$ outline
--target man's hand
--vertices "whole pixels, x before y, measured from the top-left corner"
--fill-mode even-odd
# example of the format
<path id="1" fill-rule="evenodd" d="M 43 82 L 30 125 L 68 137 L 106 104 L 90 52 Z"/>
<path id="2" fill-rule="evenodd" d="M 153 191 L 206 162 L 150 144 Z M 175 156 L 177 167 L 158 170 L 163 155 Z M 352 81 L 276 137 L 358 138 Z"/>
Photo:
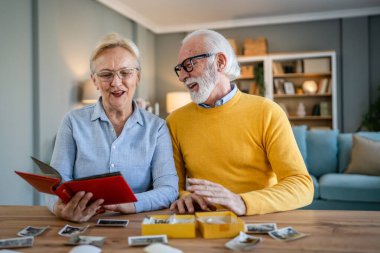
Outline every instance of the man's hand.
<path id="1" fill-rule="evenodd" d="M 136 211 L 135 207 L 133 203 L 127 203 L 123 204 L 107 205 L 105 205 L 103 207 L 104 209 L 110 211 L 118 212 L 126 214 L 127 213 L 136 213 Z"/>
<path id="2" fill-rule="evenodd" d="M 199 196 L 196 194 L 190 194 L 180 198 L 171 204 L 170 209 L 173 213 L 174 212 L 182 214 L 187 213 L 194 213 L 196 209 L 197 210 L 209 211 L 210 210 L 215 211 L 216 207 L 210 203 L 207 202 L 203 197 Z"/>
<path id="3" fill-rule="evenodd" d="M 246 214 L 246 207 L 244 202 L 242 198 L 238 195 L 232 192 L 221 185 L 206 180 L 194 179 L 189 178 L 188 181 L 190 184 L 188 190 L 193 193 L 210 203 L 215 205 L 218 204 L 230 210 L 236 214 L 241 216 Z"/>
<path id="4" fill-rule="evenodd" d="M 86 193 L 82 191 L 76 193 L 72 199 L 66 204 L 60 199 L 55 203 L 54 208 L 54 213 L 59 217 L 63 219 L 75 222 L 79 222 L 79 223 L 87 221 L 94 216 L 101 207 L 101 205 L 104 201 L 103 199 L 99 199 L 95 201 L 89 205 L 88 204 L 93 194 L 89 192 Z"/>

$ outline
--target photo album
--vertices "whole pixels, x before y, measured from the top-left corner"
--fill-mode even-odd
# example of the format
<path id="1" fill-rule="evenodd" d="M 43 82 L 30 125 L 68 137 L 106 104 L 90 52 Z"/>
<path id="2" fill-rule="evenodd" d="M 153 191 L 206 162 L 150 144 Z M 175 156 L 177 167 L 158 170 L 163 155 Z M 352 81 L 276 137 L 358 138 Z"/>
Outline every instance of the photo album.
<path id="1" fill-rule="evenodd" d="M 43 175 L 17 171 L 14 172 L 17 174 L 34 187 L 37 191 L 49 194 L 54 194 L 60 197 L 66 203 L 79 191 L 91 192 L 93 195 L 91 202 L 92 202 L 98 199 L 104 199 L 103 205 L 116 204 L 134 202 L 138 202 L 132 190 L 120 172 L 107 173 L 93 176 L 80 178 L 65 182 L 62 182 L 62 177 L 57 170 L 33 157 L 32 159 L 42 172 Z"/>

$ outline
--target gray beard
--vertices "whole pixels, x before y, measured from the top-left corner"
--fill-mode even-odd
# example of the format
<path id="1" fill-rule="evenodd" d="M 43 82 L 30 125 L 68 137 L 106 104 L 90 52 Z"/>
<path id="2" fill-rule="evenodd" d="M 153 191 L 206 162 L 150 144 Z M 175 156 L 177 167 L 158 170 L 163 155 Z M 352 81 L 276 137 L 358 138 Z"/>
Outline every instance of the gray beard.
<path id="1" fill-rule="evenodd" d="M 209 98 L 216 84 L 216 75 L 217 73 L 215 69 L 213 69 L 213 64 L 208 64 L 203 75 L 197 78 L 191 78 L 187 79 L 185 84 L 195 83 L 194 82 L 198 83 L 198 91 L 190 91 L 190 95 L 193 102 L 198 104 L 203 103 Z"/>

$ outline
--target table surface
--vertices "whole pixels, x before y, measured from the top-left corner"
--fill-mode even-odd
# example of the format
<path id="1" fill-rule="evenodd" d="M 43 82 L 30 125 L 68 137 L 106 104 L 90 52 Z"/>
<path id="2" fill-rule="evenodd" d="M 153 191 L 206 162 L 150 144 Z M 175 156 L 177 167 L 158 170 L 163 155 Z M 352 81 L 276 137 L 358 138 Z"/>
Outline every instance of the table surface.
<path id="1" fill-rule="evenodd" d="M 303 233 L 310 234 L 310 236 L 297 240 L 286 242 L 277 241 L 266 235 L 259 235 L 264 240 L 252 251 L 257 252 L 345 252 L 380 252 L 380 211 L 345 211 L 295 210 L 291 211 L 271 214 L 240 217 L 247 223 L 259 223 L 275 222 L 279 228 L 290 226 Z M 0 239 L 16 237 L 18 232 L 27 226 L 51 226 L 45 233 L 35 238 L 34 246 L 30 248 L 13 249 L 22 252 L 44 252 L 48 253 L 69 252 L 73 246 L 64 245 L 68 238 L 58 235 L 58 231 L 66 224 L 77 226 L 79 225 L 58 219 L 48 211 L 46 207 L 40 206 L 0 206 Z M 128 236 L 136 236 L 141 235 L 141 223 L 145 215 L 160 214 L 169 214 L 169 210 L 158 211 L 127 215 L 113 214 L 112 218 L 130 220 L 129 225 L 125 228 L 95 227 L 95 223 L 99 217 L 95 217 L 90 221 L 79 226 L 87 224 L 90 228 L 82 235 L 103 236 L 107 237 L 102 248 L 102 252 L 144 252 L 144 247 L 129 247 L 128 242 Z M 207 253 L 212 252 L 232 252 L 223 245 L 231 239 L 203 239 L 198 235 L 193 239 L 169 239 L 169 244 L 185 252 Z M 109 215 L 102 215 L 109 219 Z"/>

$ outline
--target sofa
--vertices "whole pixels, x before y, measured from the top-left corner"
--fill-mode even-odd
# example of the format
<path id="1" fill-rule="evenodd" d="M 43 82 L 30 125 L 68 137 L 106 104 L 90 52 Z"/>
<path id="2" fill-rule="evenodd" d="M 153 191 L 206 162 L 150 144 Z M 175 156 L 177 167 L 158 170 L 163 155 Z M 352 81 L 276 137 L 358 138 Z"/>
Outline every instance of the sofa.
<path id="1" fill-rule="evenodd" d="M 311 205 L 302 209 L 327 210 L 380 210 L 380 175 L 370 175 L 366 172 L 357 171 L 349 174 L 346 171 L 351 161 L 351 156 L 353 145 L 353 134 L 349 133 L 340 133 L 336 130 L 320 130 L 308 131 L 306 126 L 293 126 L 293 132 L 296 140 L 308 170 L 314 182 L 314 199 Z M 377 145 L 367 153 L 375 152 L 376 156 L 380 146 L 380 132 L 360 132 L 354 134 Z M 368 162 L 363 162 L 359 163 L 359 168 L 365 168 Z M 357 148 L 358 144 L 355 144 L 355 161 L 358 161 L 357 154 Z M 380 152 L 378 152 L 378 157 L 375 158 L 375 167 L 378 160 L 380 162 Z M 380 171 L 379 166 L 377 171 Z"/>

